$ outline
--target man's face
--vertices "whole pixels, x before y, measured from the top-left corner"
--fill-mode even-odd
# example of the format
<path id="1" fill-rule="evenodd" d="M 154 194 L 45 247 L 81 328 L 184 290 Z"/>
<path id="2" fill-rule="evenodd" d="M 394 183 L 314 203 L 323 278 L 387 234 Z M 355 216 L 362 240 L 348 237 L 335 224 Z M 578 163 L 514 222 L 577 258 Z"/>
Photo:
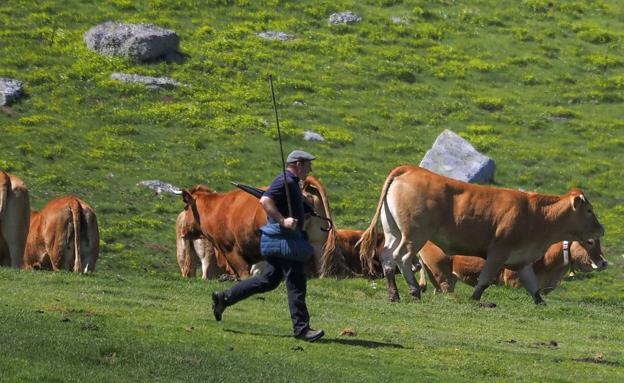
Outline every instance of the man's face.
<path id="1" fill-rule="evenodd" d="M 302 180 L 303 179 L 312 171 L 312 166 L 311 161 L 300 161 L 296 163 L 299 169 L 299 176 Z"/>

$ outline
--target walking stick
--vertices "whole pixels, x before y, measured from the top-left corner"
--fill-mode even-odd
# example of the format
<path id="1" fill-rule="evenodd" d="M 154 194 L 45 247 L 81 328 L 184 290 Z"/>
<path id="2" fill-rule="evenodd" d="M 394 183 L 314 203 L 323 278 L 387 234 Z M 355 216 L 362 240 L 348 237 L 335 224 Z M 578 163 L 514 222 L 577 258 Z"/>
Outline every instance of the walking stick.
<path id="1" fill-rule="evenodd" d="M 282 141 L 281 136 L 281 132 L 279 122 L 277 107 L 274 89 L 272 75 L 269 75 L 269 80 L 271 89 L 273 105 L 274 107 L 277 129 L 280 149 L 280 153 L 282 164 L 283 176 L 288 208 L 289 217 L 293 217 L 291 202 L 290 191 L 288 187 L 286 175 L 286 167 L 284 157 Z"/>

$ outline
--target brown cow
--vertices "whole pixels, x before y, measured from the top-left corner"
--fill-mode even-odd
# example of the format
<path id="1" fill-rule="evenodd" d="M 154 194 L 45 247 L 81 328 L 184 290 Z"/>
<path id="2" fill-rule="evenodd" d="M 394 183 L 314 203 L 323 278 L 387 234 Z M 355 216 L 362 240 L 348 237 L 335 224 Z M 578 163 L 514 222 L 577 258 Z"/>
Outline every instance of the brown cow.
<path id="1" fill-rule="evenodd" d="M 23 256 L 28 233 L 30 217 L 30 206 L 28 189 L 24 183 L 17 177 L 0 170 L 0 265 L 21 268 L 23 265 Z"/>
<path id="2" fill-rule="evenodd" d="M 558 243 L 550 247 L 544 257 L 539 260 L 534 262 L 532 266 L 537 276 L 539 287 L 544 293 L 548 293 L 558 286 L 558 285 L 568 271 L 575 272 L 575 271 L 590 272 L 595 270 L 600 271 L 604 269 L 609 265 L 603 255 L 600 240 L 589 239 L 582 241 L 574 241 L 570 243 L 566 241 Z M 503 281 L 507 286 L 516 287 L 520 287 L 521 282 L 516 271 L 505 269 L 503 275 Z"/>
<path id="3" fill-rule="evenodd" d="M 201 264 L 202 274 L 203 279 L 215 278 L 223 274 L 235 275 L 234 271 L 229 265 L 221 253 L 217 252 L 211 242 L 204 236 L 198 233 L 192 233 L 186 219 L 186 211 L 182 211 L 179 215 L 176 221 L 177 259 L 183 277 L 190 277 L 195 276 L 198 260 Z"/>
<path id="4" fill-rule="evenodd" d="M 384 244 L 384 238 L 383 233 L 377 233 L 374 268 L 372 272 L 368 269 L 368 265 L 362 262 L 359 255 L 359 241 L 364 231 L 363 230 L 341 229 L 337 229 L 336 234 L 337 234 L 338 248 L 344 259 L 345 263 L 351 274 L 358 276 L 376 277 L 382 275 L 383 271 L 381 267 L 381 256 Z M 414 257 L 411 269 L 413 273 L 420 270 L 420 265 L 418 257 Z"/>
<path id="5" fill-rule="evenodd" d="M 539 289 L 544 293 L 548 293 L 554 289 L 569 270 L 577 270 L 585 272 L 596 270 L 602 270 L 607 267 L 608 261 L 603 257 L 600 240 L 591 240 L 570 243 L 563 241 L 550 246 L 544 256 L 532 264 L 533 269 L 536 275 Z M 485 263 L 484 259 L 480 257 L 459 255 L 448 256 L 438 247 L 429 241 L 419 252 L 423 266 L 420 285 L 421 290 L 425 284 L 424 272 L 426 272 L 436 291 L 447 292 L 453 292 L 457 279 L 472 286 L 476 286 L 479 275 Z M 505 268 L 499 274 L 495 282 L 516 288 L 521 287 L 521 282 L 516 271 Z"/>
<path id="6" fill-rule="evenodd" d="M 96 215 L 93 210 L 88 204 L 76 197 L 70 195 L 57 198 L 47 203 L 41 211 L 32 213 L 29 233 L 24 256 L 24 269 L 31 269 L 72 270 L 76 272 L 90 272 L 94 271 L 99 252 L 99 233 Z"/>
<path id="7" fill-rule="evenodd" d="M 215 247 L 217 252 L 221 253 L 241 280 L 249 277 L 251 265 L 262 261 L 259 243 L 259 228 L 267 222 L 266 214 L 257 198 L 239 189 L 224 193 L 218 193 L 197 187 L 190 190 L 184 190 L 182 195 L 185 203 L 185 211 L 189 234 L 196 236 L 202 235 L 210 240 Z M 336 236 L 333 228 L 328 232 L 322 231 L 319 227 L 326 227 L 328 223 L 316 217 L 312 217 L 306 220 L 304 227 L 309 236 L 311 244 L 315 249 L 314 260 L 315 272 L 323 276 L 329 274 L 331 269 L 329 262 L 323 263 L 323 258 L 333 258 L 333 262 L 337 262 L 334 251 L 320 253 L 328 237 Z M 316 208 L 322 207 L 322 210 L 316 210 L 324 217 L 331 218 L 325 191 L 320 182 L 313 177 L 307 176 L 302 189 L 307 199 L 312 200 Z M 322 269 L 317 269 L 320 264 Z"/>
<path id="8" fill-rule="evenodd" d="M 375 256 L 376 262 L 374 263 L 372 272 L 367 269 L 367 264 L 363 264 L 359 256 L 359 247 L 357 244 L 364 230 L 339 229 L 336 231 L 339 250 L 343 257 L 347 268 L 355 275 L 375 276 L 380 275 L 382 272 L 380 260 L 384 242 L 383 233 L 378 233 L 375 252 Z"/>
<path id="9" fill-rule="evenodd" d="M 412 273 L 406 272 L 413 258 L 429 239 L 439 246 L 448 254 L 472 254 L 487 258 L 472 296 L 474 300 L 479 300 L 483 292 L 496 277 L 504 265 L 520 272 L 519 276 L 537 304 L 543 302 L 531 264 L 544 254 L 551 244 L 564 240 L 582 240 L 601 237 L 604 233 L 604 228 L 598 221 L 589 202 L 581 190 L 573 189 L 563 196 L 553 196 L 467 183 L 444 177 L 419 167 L 405 165 L 391 171 L 384 184 L 375 214 L 369 227 L 362 236 L 361 257 L 370 263 L 374 258 L 374 243 L 377 222 L 381 216 L 385 239 L 382 264 L 386 276 L 389 296 L 392 301 L 399 299 L 393 263 L 397 264 L 407 282 L 413 296 L 420 297 L 420 289 Z"/>

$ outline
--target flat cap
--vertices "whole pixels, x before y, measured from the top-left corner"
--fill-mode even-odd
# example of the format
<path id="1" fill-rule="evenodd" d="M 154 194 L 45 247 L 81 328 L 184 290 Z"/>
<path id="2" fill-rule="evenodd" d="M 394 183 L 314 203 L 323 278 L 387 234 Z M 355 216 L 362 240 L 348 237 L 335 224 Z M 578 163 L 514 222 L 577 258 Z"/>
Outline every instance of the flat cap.
<path id="1" fill-rule="evenodd" d="M 316 157 L 311 154 L 301 150 L 294 150 L 288 155 L 286 163 L 293 163 L 299 161 L 311 161 L 315 159 Z"/>

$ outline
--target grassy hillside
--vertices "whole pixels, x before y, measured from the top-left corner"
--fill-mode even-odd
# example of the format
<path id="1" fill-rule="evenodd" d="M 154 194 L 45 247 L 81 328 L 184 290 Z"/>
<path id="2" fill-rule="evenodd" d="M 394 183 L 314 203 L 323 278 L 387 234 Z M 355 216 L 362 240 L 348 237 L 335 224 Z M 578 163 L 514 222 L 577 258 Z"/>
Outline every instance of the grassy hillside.
<path id="1" fill-rule="evenodd" d="M 624 136 L 622 117 L 623 103 L 622 3 L 617 1 L 364 1 L 125 1 L 69 1 L 13 1 L 0 4 L 0 75 L 24 81 L 28 98 L 0 111 L 0 167 L 21 176 L 30 188 L 34 207 L 39 208 L 50 198 L 70 192 L 86 198 L 99 214 L 104 243 L 100 270 L 175 271 L 173 222 L 183 203 L 173 196 L 158 196 L 136 185 L 141 180 L 160 179 L 185 188 L 201 182 L 221 191 L 230 189 L 229 180 L 265 185 L 280 168 L 268 78 L 273 73 L 285 137 L 285 151 L 301 147 L 318 155 L 314 172 L 327 186 L 338 225 L 363 228 L 372 215 L 381 184 L 389 170 L 401 163 L 418 163 L 437 135 L 446 127 L 456 131 L 497 162 L 496 184 L 560 195 L 573 185 L 586 189 L 608 231 L 604 242 L 612 259 L 623 252 L 621 189 Z M 100 56 L 86 48 L 82 37 L 89 28 L 107 20 L 152 23 L 175 30 L 180 35 L 184 63 L 137 63 L 123 59 Z M 169 77 L 192 86 L 156 91 L 110 80 L 113 71 Z M 330 26 L 327 19 L 332 12 L 351 10 L 364 18 L 360 24 Z M 264 41 L 255 34 L 266 30 L 290 33 L 296 38 L 288 42 Z M 324 143 L 305 143 L 302 133 L 309 128 L 327 137 Z"/>
<path id="2" fill-rule="evenodd" d="M 88 201 L 98 214 L 103 246 L 96 276 L 0 271 L 0 288 L 7 296 L 0 301 L 0 320 L 8 329 L 0 332 L 1 368 L 14 381 L 154 381 L 241 380 L 250 373 L 237 364 L 246 361 L 266 380 L 389 380 L 393 372 L 398 380 L 583 380 L 622 381 L 623 350 L 618 322 L 622 312 L 624 188 L 624 53 L 622 49 L 624 2 L 617 0 L 426 0 L 300 1 L 204 0 L 66 0 L 0 1 L 0 76 L 23 80 L 28 98 L 0 109 L 0 168 L 20 176 L 30 188 L 32 208 L 41 208 L 49 199 L 72 192 Z M 450 297 L 425 295 L 423 302 L 386 303 L 383 282 L 374 290 L 368 281 L 311 281 L 312 318 L 328 330 L 328 343 L 304 346 L 287 337 L 290 329 L 282 290 L 227 313 L 224 325 L 208 320 L 208 292 L 223 286 L 213 282 L 180 280 L 175 260 L 174 221 L 183 206 L 181 199 L 136 186 L 142 180 L 159 179 L 184 188 L 203 182 L 220 191 L 230 190 L 229 180 L 266 185 L 281 168 L 268 78 L 274 76 L 286 152 L 298 147 L 318 155 L 313 171 L 327 187 L 337 226 L 363 229 L 372 217 L 382 182 L 390 170 L 401 163 L 418 164 L 439 133 L 449 127 L 496 161 L 496 185 L 560 195 L 573 186 L 584 188 L 607 232 L 603 244 L 612 268 L 588 278 L 567 282 L 547 299 L 549 306 L 536 309 L 523 291 L 490 288 L 484 296 L 500 304 L 495 310 L 479 309 L 467 300 L 467 288 Z M 140 63 L 96 54 L 86 48 L 82 38 L 88 29 L 107 20 L 153 24 L 172 29 L 180 36 L 184 61 Z M 169 77 L 191 86 L 159 91 L 110 80 L 113 72 Z M 363 17 L 360 24 L 329 26 L 329 14 L 349 10 Z M 264 41 L 256 33 L 277 30 L 296 36 L 288 42 Z M 305 129 L 324 134 L 326 142 L 313 143 L 302 140 Z M 336 335 L 348 325 L 358 329 L 354 340 Z"/>

